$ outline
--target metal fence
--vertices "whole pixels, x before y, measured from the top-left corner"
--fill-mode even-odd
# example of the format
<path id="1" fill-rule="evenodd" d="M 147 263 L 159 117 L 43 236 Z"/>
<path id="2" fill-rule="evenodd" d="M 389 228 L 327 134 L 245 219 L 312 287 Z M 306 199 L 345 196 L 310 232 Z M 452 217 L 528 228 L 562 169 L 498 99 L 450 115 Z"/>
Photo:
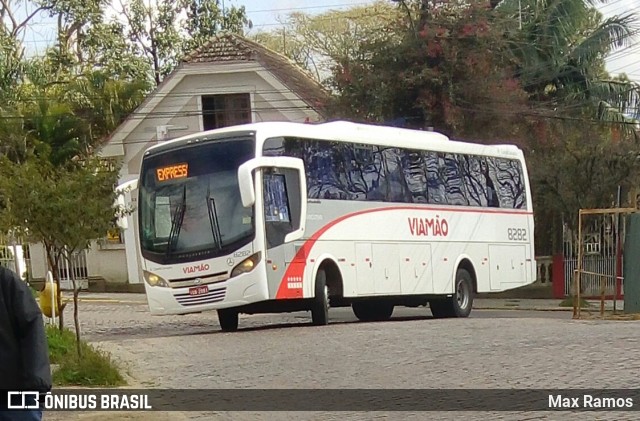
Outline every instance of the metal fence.
<path id="1" fill-rule="evenodd" d="M 0 233 L 0 265 L 16 272 L 24 281 L 31 282 L 31 262 L 29 249 L 29 245 L 21 239 L 4 233 Z"/>
<path id="2" fill-rule="evenodd" d="M 71 276 L 73 273 L 77 286 L 81 289 L 88 289 L 88 283 L 87 256 L 87 250 L 83 250 L 73 254 L 70 260 L 63 256 L 60 260 L 58 270 L 58 274 L 60 281 L 60 290 L 73 290 L 73 284 Z"/>
<path id="3" fill-rule="evenodd" d="M 612 214 L 604 214 L 602 215 L 592 215 L 586 218 L 583 228 L 583 248 L 582 269 L 580 295 L 587 297 L 595 297 L 601 295 L 602 278 L 605 277 L 605 294 L 609 296 L 616 294 L 616 288 L 619 289 L 619 298 L 623 296 L 622 266 L 623 262 L 623 241 L 625 237 L 625 230 L 624 215 L 617 216 Z M 577 232 L 573 232 L 565 225 L 563 230 L 564 238 L 564 292 L 566 296 L 573 295 L 574 290 L 575 272 L 578 268 L 578 237 Z"/>

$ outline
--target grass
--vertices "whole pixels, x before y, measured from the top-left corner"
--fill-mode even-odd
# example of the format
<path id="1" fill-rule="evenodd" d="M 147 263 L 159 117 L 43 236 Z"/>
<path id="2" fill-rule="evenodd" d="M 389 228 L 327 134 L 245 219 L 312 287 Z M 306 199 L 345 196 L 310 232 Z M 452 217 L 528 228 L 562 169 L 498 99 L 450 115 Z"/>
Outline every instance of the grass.
<path id="1" fill-rule="evenodd" d="M 573 307 L 574 305 L 574 297 L 567 297 L 558 305 L 561 307 Z M 589 302 L 582 298 L 580 300 L 580 308 L 589 308 L 593 306 L 589 303 Z"/>
<path id="2" fill-rule="evenodd" d="M 81 340 L 82 357 L 78 356 L 76 347 L 75 334 L 67 329 L 61 331 L 55 327 L 47 326 L 47 333 L 49 345 L 50 363 L 59 365 L 53 373 L 53 383 L 57 386 L 121 386 L 126 384 L 118 366 L 108 353 L 104 352 Z"/>
<path id="3" fill-rule="evenodd" d="M 49 350 L 50 364 L 60 364 L 68 355 L 76 352 L 75 345 L 75 337 L 74 333 L 67 329 L 61 331 L 56 327 L 48 325 L 47 328 L 47 335 Z"/>

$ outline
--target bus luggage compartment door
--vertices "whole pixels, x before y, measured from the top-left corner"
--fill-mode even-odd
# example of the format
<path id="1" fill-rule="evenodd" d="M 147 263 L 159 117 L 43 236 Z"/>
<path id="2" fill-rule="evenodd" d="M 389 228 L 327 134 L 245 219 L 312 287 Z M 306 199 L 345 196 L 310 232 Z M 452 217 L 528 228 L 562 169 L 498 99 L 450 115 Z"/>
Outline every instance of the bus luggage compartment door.
<path id="1" fill-rule="evenodd" d="M 489 245 L 490 278 L 491 290 L 500 290 L 514 288 L 519 284 L 523 286 L 526 281 L 525 272 L 525 257 L 526 245 Z"/>
<path id="2" fill-rule="evenodd" d="M 372 244 L 374 282 L 375 294 L 399 294 L 401 291 L 400 274 L 399 253 L 398 246 L 392 243 L 386 244 Z"/>

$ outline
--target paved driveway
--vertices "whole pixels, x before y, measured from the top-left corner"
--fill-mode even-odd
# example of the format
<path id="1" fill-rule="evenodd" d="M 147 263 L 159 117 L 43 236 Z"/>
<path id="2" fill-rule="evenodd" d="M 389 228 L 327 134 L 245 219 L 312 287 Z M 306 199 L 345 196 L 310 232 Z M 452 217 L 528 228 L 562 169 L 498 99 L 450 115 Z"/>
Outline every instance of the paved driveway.
<path id="1" fill-rule="evenodd" d="M 311 327 L 308 313 L 273 315 L 241 316 L 240 332 L 220 333 L 215 312 L 183 316 L 151 317 L 143 303 L 131 299 L 125 302 L 82 302 L 80 309 L 84 337 L 111 352 L 134 377 L 136 385 L 163 388 L 333 388 L 629 388 L 636 387 L 640 364 L 635 357 L 639 350 L 638 322 L 571 320 L 571 312 L 552 312 L 475 310 L 469 319 L 434 320 L 430 318 L 428 309 L 402 309 L 396 312 L 392 321 L 377 323 L 359 323 L 349 309 L 332 309 L 330 326 Z M 150 414 L 154 421 L 169 419 L 355 419 L 389 418 L 394 419 L 637 419 L 634 413 L 524 413 L 502 412 L 487 413 L 459 412 L 411 413 L 403 412 L 377 413 L 352 412 L 298 413 L 172 413 Z M 55 413 L 45 419 L 65 419 L 62 413 Z M 104 419 L 123 419 L 121 414 L 108 418 L 108 414 L 98 414 Z"/>

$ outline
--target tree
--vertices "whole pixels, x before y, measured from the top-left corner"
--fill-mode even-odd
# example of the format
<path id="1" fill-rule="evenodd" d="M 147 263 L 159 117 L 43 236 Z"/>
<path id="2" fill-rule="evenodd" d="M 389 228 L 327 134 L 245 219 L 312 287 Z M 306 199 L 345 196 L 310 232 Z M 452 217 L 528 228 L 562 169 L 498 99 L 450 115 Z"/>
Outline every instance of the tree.
<path id="1" fill-rule="evenodd" d="M 177 2 L 172 0 L 160 0 L 146 4 L 144 0 L 133 0 L 127 3 L 120 0 L 120 10 L 127 23 L 127 32 L 129 39 L 136 51 L 146 59 L 152 71 L 154 83 L 159 85 L 164 77 L 172 71 L 184 53 L 201 45 L 220 30 L 229 30 L 235 32 L 241 32 L 247 21 L 244 7 L 238 9 L 233 7 L 229 10 L 221 10 L 218 0 L 182 0 Z M 180 17 L 186 14 L 186 19 Z"/>
<path id="2" fill-rule="evenodd" d="M 407 126 L 423 129 L 429 127 L 453 137 L 489 141 L 506 138 L 511 140 L 526 135 L 521 118 L 515 113 L 528 111 L 526 94 L 513 77 L 509 50 L 500 27 L 492 24 L 492 16 L 483 3 L 458 1 L 442 5 L 428 12 L 428 19 L 423 19 L 418 4 L 402 3 L 408 11 L 403 19 L 387 30 L 399 35 L 372 42 L 363 42 L 355 59 L 342 60 L 334 67 L 332 85 L 338 93 L 335 105 L 338 114 L 349 115 L 359 120 L 385 122 L 403 120 Z"/>
<path id="3" fill-rule="evenodd" d="M 0 26 L 0 103 L 11 100 L 13 91 L 20 78 L 21 70 L 21 51 L 20 46 L 16 39 L 8 34 Z"/>
<path id="4" fill-rule="evenodd" d="M 339 62 L 365 59 L 362 55 L 363 51 L 360 47 L 363 42 L 372 43 L 399 36 L 393 25 L 404 16 L 401 10 L 388 1 L 379 0 L 373 3 L 344 10 L 332 10 L 316 15 L 297 12 L 289 14 L 283 26 L 272 31 L 261 31 L 250 36 L 257 42 L 288 57 L 315 76 L 320 83 L 331 77 L 331 70 Z"/>
<path id="5" fill-rule="evenodd" d="M 114 131 L 122 121 L 134 111 L 143 100 L 150 87 L 148 80 L 144 79 L 125 80 L 112 78 L 108 70 L 86 71 L 82 76 L 75 79 L 64 86 L 62 90 L 62 99 L 68 103 L 74 115 L 82 119 L 88 126 L 90 143 L 88 152 L 93 153 L 106 137 Z"/>
<path id="6" fill-rule="evenodd" d="M 5 204 L 4 209 L 0 210 L 0 219 L 3 229 L 14 229 L 33 242 L 43 243 L 49 264 L 54 272 L 58 293 L 57 300 L 58 308 L 61 308 L 60 282 L 57 270 L 62 259 L 70 260 L 77 252 L 88 248 L 91 241 L 102 237 L 113 224 L 120 210 L 113 207 L 116 197 L 114 189 L 118 176 L 117 171 L 106 170 L 99 161 L 92 159 L 84 160 L 75 167 L 65 167 L 55 166 L 44 156 L 32 156 L 23 164 L 15 164 L 5 157 L 1 158 L 0 181 L 0 196 Z M 78 298 L 79 290 L 73 271 L 70 272 L 74 290 L 74 318 L 78 351 L 80 356 L 80 333 L 78 315 Z M 60 313 L 59 328 L 63 329 L 63 315 Z"/>
<path id="7" fill-rule="evenodd" d="M 252 23 L 248 20 L 244 5 L 238 8 L 233 6 L 229 9 L 224 9 L 218 0 L 180 0 L 179 3 L 181 10 L 186 16 L 185 23 L 186 35 L 182 48 L 186 52 L 191 51 L 204 44 L 212 37 L 221 31 L 227 31 L 242 34 L 245 26 L 252 27 Z"/>
<path id="8" fill-rule="evenodd" d="M 572 119 L 558 119 L 548 123 L 550 135 L 546 142 L 539 142 L 527 150 L 528 163 L 538 226 L 536 230 L 536 246 L 551 252 L 562 251 L 562 223 L 572 230 L 576 228 L 579 209 L 615 207 L 618 187 L 625 191 L 629 191 L 640 183 L 640 173 L 638 148 L 633 138 L 621 137 L 618 141 L 613 137 L 610 124 L 600 122 L 595 119 L 587 120 L 590 111 L 584 110 L 581 118 Z"/>
<path id="9" fill-rule="evenodd" d="M 517 0 L 505 0 L 496 7 L 495 14 L 505 23 L 509 36 L 509 43 L 517 62 L 517 77 L 533 100 L 549 108 L 571 113 L 586 106 L 592 111 L 591 117 L 606 121 L 621 123 L 620 127 L 632 134 L 631 126 L 638 120 L 629 115 L 629 110 L 636 110 L 640 104 L 640 86 L 628 80 L 610 77 L 605 70 L 605 58 L 614 51 L 629 45 L 636 33 L 633 29 L 637 22 L 636 17 L 631 13 L 605 18 L 593 7 L 597 3 L 604 3 L 604 0 L 567 0 L 559 1 Z"/>
<path id="10" fill-rule="evenodd" d="M 25 30 L 35 16 L 42 12 L 50 9 L 52 5 L 45 1 L 41 3 L 35 1 L 35 8 L 28 13 L 23 19 L 18 9 L 21 5 L 20 1 L 15 2 L 12 0 L 0 0 L 0 46 L 5 48 L 7 39 L 9 40 L 13 47 L 11 53 L 13 59 L 17 62 L 21 61 L 24 57 L 24 47 L 17 41 L 23 38 Z"/>

